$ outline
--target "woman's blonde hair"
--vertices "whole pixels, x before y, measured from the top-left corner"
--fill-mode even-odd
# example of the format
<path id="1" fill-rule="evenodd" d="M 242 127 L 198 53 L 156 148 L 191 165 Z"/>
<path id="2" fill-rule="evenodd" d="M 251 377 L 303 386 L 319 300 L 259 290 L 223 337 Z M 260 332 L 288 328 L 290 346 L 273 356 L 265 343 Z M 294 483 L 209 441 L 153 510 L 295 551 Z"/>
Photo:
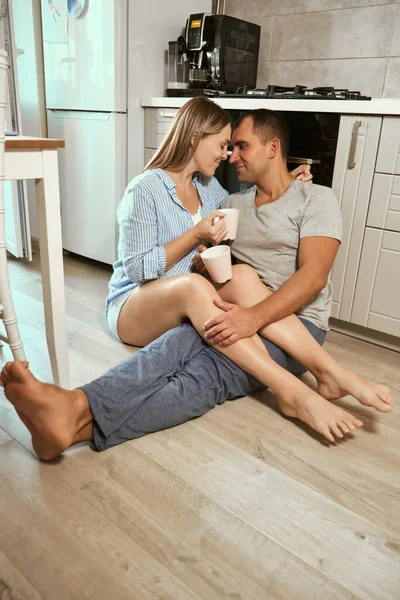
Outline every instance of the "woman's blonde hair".
<path id="1" fill-rule="evenodd" d="M 189 162 L 193 156 L 199 144 L 200 140 L 206 136 L 218 133 L 230 123 L 229 116 L 222 108 L 212 101 L 204 97 L 195 97 L 183 105 L 177 113 L 170 131 L 153 157 L 145 167 L 144 171 L 155 168 L 175 170 L 183 169 Z M 192 140 L 195 135 L 195 139 L 192 146 Z"/>

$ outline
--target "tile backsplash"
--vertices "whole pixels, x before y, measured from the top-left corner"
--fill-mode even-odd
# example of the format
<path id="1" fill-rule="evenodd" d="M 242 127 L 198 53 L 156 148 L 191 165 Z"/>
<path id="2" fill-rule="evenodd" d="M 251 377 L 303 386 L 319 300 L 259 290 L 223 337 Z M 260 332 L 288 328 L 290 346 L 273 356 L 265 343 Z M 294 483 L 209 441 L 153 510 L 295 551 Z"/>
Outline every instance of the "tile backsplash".
<path id="1" fill-rule="evenodd" d="M 328 86 L 358 90 L 363 94 L 375 97 L 400 97 L 400 1 L 370 0 L 226 0 L 224 13 L 259 24 L 262 28 L 257 85 L 261 87 L 271 84 L 292 86 L 300 83 L 309 87 Z"/>

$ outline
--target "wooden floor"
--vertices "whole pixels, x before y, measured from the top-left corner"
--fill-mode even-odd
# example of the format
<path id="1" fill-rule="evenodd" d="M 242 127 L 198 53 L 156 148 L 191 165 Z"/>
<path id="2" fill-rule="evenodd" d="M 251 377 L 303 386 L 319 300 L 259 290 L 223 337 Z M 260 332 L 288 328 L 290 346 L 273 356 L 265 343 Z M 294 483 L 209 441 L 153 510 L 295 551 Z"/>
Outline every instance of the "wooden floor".
<path id="1" fill-rule="evenodd" d="M 344 364 L 362 374 L 389 384 L 394 389 L 394 412 L 383 417 L 346 398 L 342 403 L 364 417 L 365 428 L 337 445 L 328 446 L 299 423 L 281 417 L 269 392 L 224 404 L 198 420 L 98 453 L 86 444 L 68 451 L 57 464 L 39 462 L 32 451 L 29 434 L 0 391 L 0 599 L 96 599 L 182 599 L 309 600 L 352 599 L 398 600 L 400 594 L 400 354 L 331 332 L 325 347 Z M 110 268 L 66 256 L 65 265 L 71 376 L 74 387 L 94 378 L 132 352 L 108 335 L 103 311 Z M 11 281 L 21 329 L 32 371 L 41 379 L 52 381 L 45 343 L 40 274 L 36 255 L 33 264 L 10 260 Z M 0 362 L 10 359 L 9 349 L 0 350 Z"/>

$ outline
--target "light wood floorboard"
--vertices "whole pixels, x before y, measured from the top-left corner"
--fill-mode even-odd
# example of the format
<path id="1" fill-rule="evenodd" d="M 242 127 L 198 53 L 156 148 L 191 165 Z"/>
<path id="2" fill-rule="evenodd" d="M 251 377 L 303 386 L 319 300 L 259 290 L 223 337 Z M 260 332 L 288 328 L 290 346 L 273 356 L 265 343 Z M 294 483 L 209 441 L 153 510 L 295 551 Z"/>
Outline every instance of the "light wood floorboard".
<path id="1" fill-rule="evenodd" d="M 379 415 L 346 397 L 341 404 L 364 418 L 365 428 L 333 446 L 324 443 L 306 427 L 293 420 L 283 418 L 271 393 L 266 392 L 222 405 L 196 421 L 124 444 L 99 454 L 88 444 L 78 445 L 53 464 L 39 463 L 33 451 L 28 432 L 0 390 L 0 597 L 32 600 L 135 598 L 279 600 L 335 600 L 344 599 L 395 600 L 400 597 L 400 354 L 330 331 L 325 346 L 343 364 L 361 374 L 390 385 L 394 394 L 394 411 L 389 415 Z M 108 331 L 103 314 L 110 267 L 72 256 L 64 257 L 71 381 L 73 388 L 95 378 L 136 350 L 115 341 Z M 21 331 L 32 372 L 43 381 L 52 381 L 46 346 L 38 252 L 31 264 L 10 259 L 10 277 Z M 0 348 L 0 365 L 12 358 L 8 347 Z M 304 379 L 313 386 L 313 377 L 307 374 Z"/>

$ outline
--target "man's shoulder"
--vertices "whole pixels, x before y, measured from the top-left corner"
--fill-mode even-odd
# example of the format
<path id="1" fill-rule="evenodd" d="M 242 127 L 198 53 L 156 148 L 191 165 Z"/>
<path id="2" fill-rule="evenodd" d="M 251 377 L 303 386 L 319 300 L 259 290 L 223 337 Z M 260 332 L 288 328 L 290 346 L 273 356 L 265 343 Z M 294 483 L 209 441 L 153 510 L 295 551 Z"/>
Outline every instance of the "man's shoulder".
<path id="1" fill-rule="evenodd" d="M 296 204 L 300 201 L 304 209 L 308 207 L 319 205 L 323 203 L 327 206 L 336 206 L 339 210 L 339 203 L 332 189 L 333 188 L 313 183 L 311 184 L 297 180 L 293 182 L 291 189 L 291 196 L 296 200 Z"/>
<path id="2" fill-rule="evenodd" d="M 256 186 L 252 186 L 252 187 L 237 193 L 231 194 L 226 197 L 223 203 L 224 207 L 230 208 L 234 208 L 242 206 L 242 207 L 247 203 L 251 203 L 254 197 Z"/>
<path id="3" fill-rule="evenodd" d="M 306 182 L 298 180 L 295 180 L 292 185 L 292 189 L 294 193 L 300 194 L 305 198 L 309 198 L 319 196 L 323 196 L 331 198 L 335 196 L 332 188 L 325 186 L 319 184 Z"/>

